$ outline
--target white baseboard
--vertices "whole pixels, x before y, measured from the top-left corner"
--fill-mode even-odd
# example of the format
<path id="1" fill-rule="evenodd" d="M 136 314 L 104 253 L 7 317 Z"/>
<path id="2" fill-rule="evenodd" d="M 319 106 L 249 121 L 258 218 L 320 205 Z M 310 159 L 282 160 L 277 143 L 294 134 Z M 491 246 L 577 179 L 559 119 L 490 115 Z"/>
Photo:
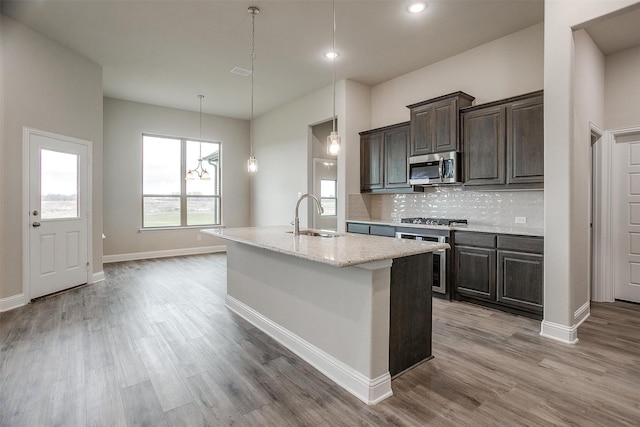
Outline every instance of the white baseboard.
<path id="1" fill-rule="evenodd" d="M 377 378 L 369 378 L 355 370 L 293 333 L 267 318 L 250 307 L 227 294 L 226 301 L 226 307 L 246 320 L 309 363 L 315 368 L 349 392 L 368 405 L 373 405 L 393 395 L 391 388 L 391 378 L 388 372 Z"/>
<path id="2" fill-rule="evenodd" d="M 541 330 L 540 335 L 544 337 L 548 338 L 567 344 L 577 344 L 578 340 L 577 333 L 577 329 L 578 325 L 574 325 L 570 327 L 542 320 L 541 325 Z"/>
<path id="3" fill-rule="evenodd" d="M 26 304 L 25 295 L 21 293 L 21 294 L 16 295 L 9 297 L 0 299 L 0 312 L 11 310 L 17 308 Z"/>
<path id="4" fill-rule="evenodd" d="M 103 263 L 108 263 L 139 260 L 159 258 L 191 255 L 211 253 L 226 252 L 226 245 L 220 245 L 218 246 L 214 246 L 191 248 L 168 250 L 154 251 L 131 253 L 125 254 L 107 255 L 103 256 Z"/>
<path id="5" fill-rule="evenodd" d="M 104 271 L 99 271 L 101 272 L 93 273 L 92 278 L 92 284 L 95 283 L 106 280 L 105 279 L 105 276 Z"/>
<path id="6" fill-rule="evenodd" d="M 586 301 L 579 309 L 575 311 L 574 316 L 574 321 L 576 325 L 576 327 L 579 327 L 590 315 L 590 301 Z"/>

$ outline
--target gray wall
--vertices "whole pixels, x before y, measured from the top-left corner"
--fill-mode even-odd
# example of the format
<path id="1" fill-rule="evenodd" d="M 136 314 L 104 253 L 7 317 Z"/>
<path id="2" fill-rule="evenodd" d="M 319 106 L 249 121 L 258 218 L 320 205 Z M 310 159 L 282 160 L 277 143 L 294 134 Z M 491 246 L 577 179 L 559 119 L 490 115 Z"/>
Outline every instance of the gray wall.
<path id="1" fill-rule="evenodd" d="M 251 196 L 252 224 L 257 226 L 289 224 L 293 220 L 296 201 L 299 193 L 306 193 L 308 189 L 308 173 L 310 150 L 311 126 L 329 120 L 332 112 L 331 87 L 327 87 L 269 112 L 257 118 L 254 124 L 254 150 L 260 170 L 251 178 Z M 300 209 L 301 226 L 307 227 L 306 203 Z M 336 95 L 337 100 L 344 96 L 341 89 Z"/>
<path id="2" fill-rule="evenodd" d="M 1 184 L 3 188 L 1 224 L 3 234 L 0 243 L 4 265 L 0 279 L 0 299 L 22 294 L 22 233 L 24 225 L 22 211 L 22 142 L 24 126 L 93 141 L 93 228 L 92 232 L 94 273 L 102 271 L 102 177 L 102 70 L 99 65 L 85 58 L 7 17 L 0 14 L 2 37 L 2 52 L 4 63 L 4 112 L 2 172 Z"/>
<path id="3" fill-rule="evenodd" d="M 5 242 L 4 232 L 4 195 L 5 169 L 4 164 L 5 130 L 5 95 L 4 82 L 5 78 L 4 67 L 4 55 L 0 53 L 0 165 L 2 166 L 0 169 L 0 201 L 3 201 L 0 205 L 0 241 Z M 5 292 L 4 262 L 5 256 L 5 245 L 0 243 L 0 301 L 2 300 Z M 4 32 L 2 28 L 4 22 L 0 14 L 0 52 L 4 52 Z M 4 308 L 0 306 L 0 311 Z"/>
<path id="4" fill-rule="evenodd" d="M 580 308 L 581 300 L 573 294 L 589 285 L 581 282 L 589 255 L 589 247 L 580 244 L 588 227 L 579 211 L 588 205 L 588 194 L 581 190 L 582 184 L 590 179 L 584 156 L 574 158 L 575 148 L 588 143 L 583 134 L 575 134 L 575 125 L 588 129 L 589 121 L 598 122 L 597 117 L 590 117 L 591 111 L 576 111 L 577 102 L 576 93 L 574 40 L 572 28 L 636 3 L 636 0 L 582 1 L 579 8 L 572 0 L 558 0 L 545 3 L 544 62 L 544 78 L 545 104 L 544 109 L 545 137 L 545 265 L 544 319 L 541 334 L 564 340 L 577 340 L 577 327 L 580 320 L 576 314 Z"/>
<path id="5" fill-rule="evenodd" d="M 574 50 L 575 112 L 574 133 L 576 142 L 573 146 L 571 155 L 574 161 L 572 174 L 585 177 L 587 179 L 572 181 L 572 196 L 575 200 L 575 207 L 570 218 L 574 226 L 571 231 L 571 240 L 574 246 L 585 249 L 572 252 L 573 264 L 580 267 L 574 270 L 574 277 L 571 293 L 571 307 L 574 313 L 575 321 L 580 321 L 584 309 L 575 315 L 576 311 L 590 303 L 590 271 L 588 263 L 591 240 L 589 223 L 591 210 L 590 199 L 591 151 L 591 135 L 589 121 L 602 129 L 604 128 L 604 104 L 605 92 L 604 88 L 605 58 L 588 34 L 583 30 L 574 32 Z"/>
<path id="6" fill-rule="evenodd" d="M 259 172 L 251 179 L 251 196 L 252 224 L 258 226 L 289 224 L 293 220 L 296 201 L 299 193 L 305 193 L 309 187 L 309 160 L 311 156 L 312 126 L 330 120 L 332 116 L 332 87 L 329 86 L 273 110 L 259 117 L 254 124 L 255 136 L 254 140 L 256 156 L 259 164 Z M 336 111 L 338 131 L 342 139 L 342 149 L 338 157 L 338 231 L 343 231 L 346 217 L 346 194 L 359 190 L 359 131 L 370 128 L 370 88 L 357 82 L 343 80 L 336 83 Z M 306 203 L 300 210 L 301 226 L 307 227 Z"/>
<path id="7" fill-rule="evenodd" d="M 201 235 L 197 229 L 138 232 L 142 225 L 142 133 L 149 133 L 171 136 L 199 138 L 199 113 L 109 98 L 104 98 L 104 134 L 105 144 L 104 167 L 104 232 L 106 236 L 104 243 L 104 253 L 108 256 L 224 245 L 223 241 L 208 235 Z M 222 212 L 224 225 L 228 227 L 248 226 L 249 222 L 249 178 L 245 163 L 248 157 L 249 125 L 248 121 L 203 114 L 202 123 L 202 138 L 222 142 Z M 194 107 L 198 104 L 197 94 L 194 93 Z"/>
<path id="8" fill-rule="evenodd" d="M 375 128 L 410 120 L 410 112 L 407 105 L 457 91 L 463 91 L 475 97 L 475 105 L 543 89 L 543 23 L 536 25 L 488 43 L 383 83 L 372 88 L 372 114 L 371 125 Z"/>

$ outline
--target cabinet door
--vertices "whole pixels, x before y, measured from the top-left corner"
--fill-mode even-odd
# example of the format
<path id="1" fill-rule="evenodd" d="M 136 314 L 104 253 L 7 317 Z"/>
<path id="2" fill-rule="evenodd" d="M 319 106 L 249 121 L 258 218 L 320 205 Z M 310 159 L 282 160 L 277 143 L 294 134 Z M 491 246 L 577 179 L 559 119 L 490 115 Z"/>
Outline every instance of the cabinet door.
<path id="1" fill-rule="evenodd" d="M 458 151 L 458 123 L 457 116 L 458 114 L 457 99 L 450 99 L 434 104 L 433 109 L 434 109 L 433 144 L 433 153 L 452 151 Z"/>
<path id="2" fill-rule="evenodd" d="M 381 189 L 384 187 L 383 180 L 383 133 L 374 133 L 361 136 L 360 166 L 361 190 Z"/>
<path id="3" fill-rule="evenodd" d="M 429 104 L 412 109 L 410 117 L 411 129 L 411 139 L 410 156 L 428 154 L 433 152 L 433 140 L 435 121 L 435 110 L 433 105 Z"/>
<path id="4" fill-rule="evenodd" d="M 455 245 L 456 273 L 456 287 L 455 291 L 457 294 L 483 300 L 495 302 L 496 298 L 496 249 L 491 249 L 461 246 Z"/>
<path id="5" fill-rule="evenodd" d="M 384 184 L 385 188 L 409 188 L 408 175 L 409 139 L 409 125 L 397 129 L 385 132 L 384 141 L 384 149 L 385 153 L 384 162 Z"/>
<path id="6" fill-rule="evenodd" d="M 505 162 L 505 108 L 501 106 L 495 106 L 463 113 L 463 129 L 464 185 L 484 185 L 505 184 L 505 175 L 506 171 Z"/>
<path id="7" fill-rule="evenodd" d="M 497 254 L 498 258 L 497 297 L 498 302 L 516 308 L 522 309 L 541 314 L 543 310 L 543 256 L 538 254 L 532 254 L 509 251 L 498 250 Z"/>
<path id="8" fill-rule="evenodd" d="M 526 183 L 544 183 L 544 155 L 543 96 L 533 98 L 513 103 L 507 107 L 507 144 L 508 166 L 507 183 L 511 184 Z"/>

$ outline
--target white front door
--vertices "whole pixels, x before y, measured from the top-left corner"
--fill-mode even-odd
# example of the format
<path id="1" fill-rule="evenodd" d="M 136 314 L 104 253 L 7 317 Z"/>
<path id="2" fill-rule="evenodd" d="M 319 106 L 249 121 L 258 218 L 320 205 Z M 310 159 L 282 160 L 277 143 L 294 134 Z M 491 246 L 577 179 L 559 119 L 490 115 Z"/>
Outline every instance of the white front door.
<path id="1" fill-rule="evenodd" d="M 33 130 L 26 130 L 25 137 L 28 148 L 28 208 L 26 225 L 28 229 L 28 273 L 29 299 L 53 293 L 88 282 L 89 267 L 88 260 L 88 242 L 89 158 L 90 142 Z"/>
<path id="2" fill-rule="evenodd" d="M 612 199 L 613 227 L 612 231 L 614 256 L 613 261 L 614 293 L 616 299 L 636 302 L 640 302 L 640 134 L 630 138 L 618 138 L 613 148 L 613 174 Z"/>

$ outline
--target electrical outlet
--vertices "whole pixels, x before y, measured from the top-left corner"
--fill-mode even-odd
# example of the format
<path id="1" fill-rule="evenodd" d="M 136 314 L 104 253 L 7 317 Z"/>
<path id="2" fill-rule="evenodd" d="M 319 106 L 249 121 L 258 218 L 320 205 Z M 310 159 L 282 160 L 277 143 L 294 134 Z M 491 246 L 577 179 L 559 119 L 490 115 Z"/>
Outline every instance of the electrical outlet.
<path id="1" fill-rule="evenodd" d="M 199 233 L 196 238 L 197 241 L 201 241 L 201 236 Z"/>
<path id="2" fill-rule="evenodd" d="M 515 217 L 515 224 L 526 224 L 527 220 L 526 222 L 527 218 L 525 217 Z"/>

